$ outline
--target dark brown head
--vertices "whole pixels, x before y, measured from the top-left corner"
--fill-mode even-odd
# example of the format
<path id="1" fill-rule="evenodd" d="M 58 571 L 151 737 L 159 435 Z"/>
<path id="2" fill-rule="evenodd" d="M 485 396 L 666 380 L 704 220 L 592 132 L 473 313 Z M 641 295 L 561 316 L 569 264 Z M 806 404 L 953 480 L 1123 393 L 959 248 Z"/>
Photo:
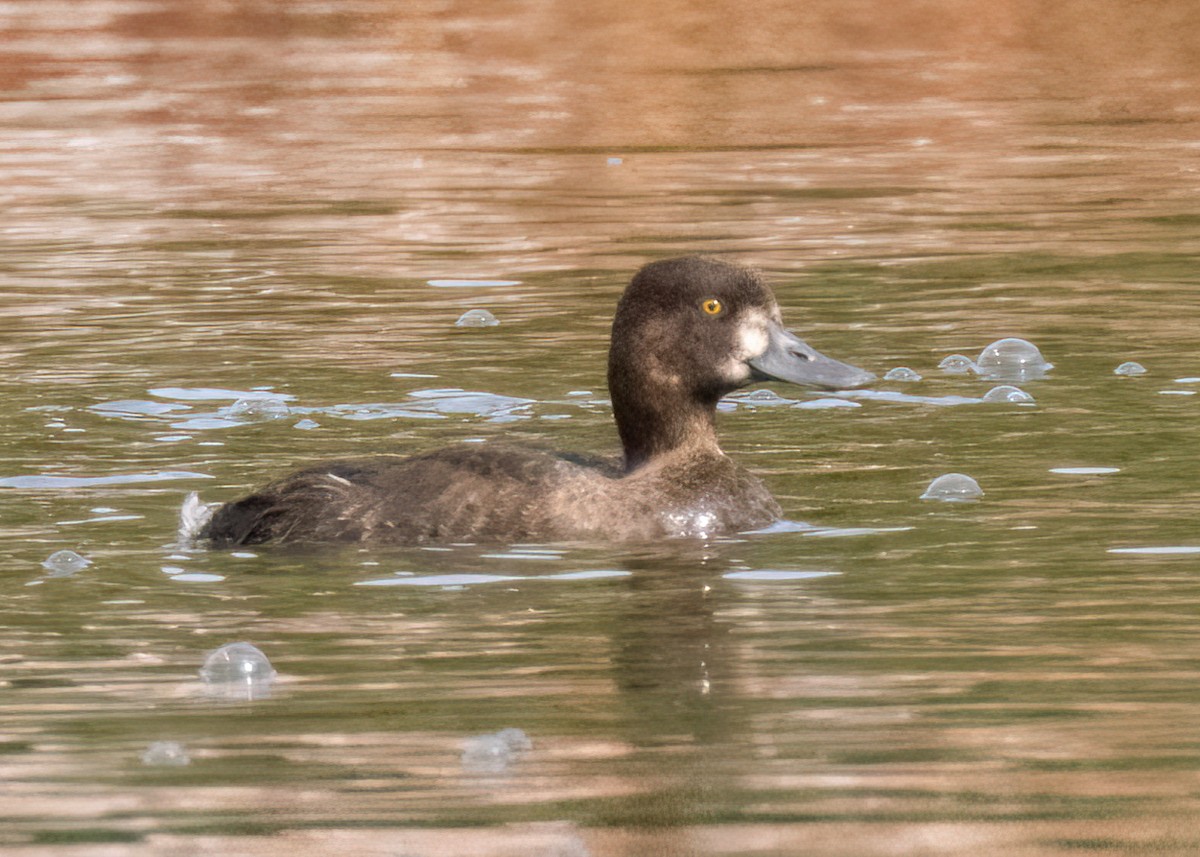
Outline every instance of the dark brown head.
<path id="1" fill-rule="evenodd" d="M 773 379 L 829 389 L 860 386 L 874 379 L 873 374 L 822 355 L 784 329 L 775 298 L 758 271 L 710 257 L 686 257 L 649 263 L 636 274 L 620 300 L 613 323 L 608 372 L 610 394 L 629 469 L 636 468 L 654 456 L 691 443 L 716 445 L 712 422 L 717 401 L 722 396 L 753 381 Z"/>

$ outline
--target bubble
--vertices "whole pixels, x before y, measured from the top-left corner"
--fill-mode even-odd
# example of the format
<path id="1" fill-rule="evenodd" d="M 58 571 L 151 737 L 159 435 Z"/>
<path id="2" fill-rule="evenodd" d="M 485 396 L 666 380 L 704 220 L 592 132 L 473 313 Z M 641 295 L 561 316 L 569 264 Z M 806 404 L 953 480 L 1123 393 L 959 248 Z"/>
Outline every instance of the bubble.
<path id="1" fill-rule="evenodd" d="M 91 565 L 91 561 L 72 550 L 59 550 L 50 555 L 42 564 L 53 576 L 68 576 L 76 573 Z"/>
<path id="2" fill-rule="evenodd" d="M 474 328 L 478 328 L 496 326 L 501 322 L 489 311 L 485 309 L 473 309 L 464 313 L 455 323 L 455 327 Z"/>
<path id="3" fill-rule="evenodd" d="M 184 746 L 178 742 L 172 741 L 158 741 L 150 744 L 141 755 L 141 760 L 144 765 L 172 767 L 185 766 L 191 762 Z"/>
<path id="4" fill-rule="evenodd" d="M 983 496 L 983 492 L 977 481 L 968 475 L 957 473 L 949 473 L 938 477 L 931 482 L 919 499 L 935 500 L 949 502 L 962 502 L 975 500 Z"/>
<path id="5" fill-rule="evenodd" d="M 1010 337 L 998 340 L 988 345 L 981 353 L 976 363 L 979 374 L 992 379 L 1015 381 L 1019 382 L 1043 377 L 1054 366 L 1045 360 L 1038 348 L 1032 343 L 1023 339 Z"/>
<path id="6" fill-rule="evenodd" d="M 1146 374 L 1147 370 L 1139 363 L 1132 361 L 1127 361 L 1122 363 L 1114 369 L 1114 374 L 1120 376 L 1133 376 Z"/>
<path id="7" fill-rule="evenodd" d="M 983 395 L 983 401 L 990 403 L 1007 403 L 1032 404 L 1036 401 L 1033 396 L 1018 387 L 1010 385 L 997 385 Z"/>
<path id="8" fill-rule="evenodd" d="M 967 374 L 978 370 L 978 368 L 973 360 L 965 355 L 957 354 L 952 354 L 943 359 L 938 365 L 939 369 L 948 374 Z"/>
<path id="9" fill-rule="evenodd" d="M 311 430 L 319 427 L 319 423 L 313 420 L 306 418 L 304 418 L 293 425 L 293 428 L 301 430 Z"/>
<path id="10" fill-rule="evenodd" d="M 505 728 L 496 733 L 472 737 L 466 740 L 461 758 L 462 766 L 469 771 L 479 773 L 502 773 L 523 754 L 532 749 L 532 742 L 522 730 L 514 728 Z"/>
<path id="11" fill-rule="evenodd" d="M 505 743 L 512 752 L 527 752 L 531 750 L 533 746 L 531 740 L 524 731 L 518 728 L 510 727 L 502 729 L 495 736 Z"/>
<path id="12" fill-rule="evenodd" d="M 285 418 L 290 412 L 287 404 L 278 397 L 268 396 L 251 396 L 239 399 L 229 406 L 225 412 L 229 416 L 269 420 Z"/>
<path id="13" fill-rule="evenodd" d="M 883 377 L 883 380 L 887 380 L 905 382 L 914 382 L 922 380 L 922 376 L 918 373 L 910 368 L 906 367 L 895 367 L 887 372 Z"/>
<path id="14" fill-rule="evenodd" d="M 208 653 L 199 673 L 211 694 L 231 699 L 255 699 L 269 696 L 271 685 L 277 675 L 264 652 L 248 642 L 236 642 L 222 646 Z"/>

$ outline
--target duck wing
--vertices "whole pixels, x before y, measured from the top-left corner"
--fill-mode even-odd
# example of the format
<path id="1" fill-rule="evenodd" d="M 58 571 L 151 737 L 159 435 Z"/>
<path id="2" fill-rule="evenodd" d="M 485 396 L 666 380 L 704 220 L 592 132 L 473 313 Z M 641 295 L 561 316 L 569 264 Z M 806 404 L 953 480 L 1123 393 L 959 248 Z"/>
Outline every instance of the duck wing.
<path id="1" fill-rule="evenodd" d="M 200 534 L 218 546 L 250 545 L 268 542 L 368 542 L 386 544 L 494 540 L 516 541 L 554 536 L 546 531 L 546 500 L 563 480 L 609 481 L 617 472 L 598 461 L 529 448 L 468 444 L 410 457 L 386 456 L 330 462 L 296 472 L 218 510 Z"/>

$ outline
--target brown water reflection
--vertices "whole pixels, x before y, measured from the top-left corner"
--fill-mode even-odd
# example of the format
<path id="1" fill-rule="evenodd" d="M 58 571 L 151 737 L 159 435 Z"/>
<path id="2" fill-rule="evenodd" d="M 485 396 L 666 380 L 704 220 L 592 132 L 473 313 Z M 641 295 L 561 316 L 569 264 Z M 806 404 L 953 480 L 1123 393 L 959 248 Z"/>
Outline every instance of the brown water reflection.
<path id="1" fill-rule="evenodd" d="M 1190 2 L 601 2 L 10 0 L 0 3 L 0 385 L 1 476 L 196 473 L 165 482 L 0 493 L 0 852 L 17 855 L 298 854 L 459 855 L 879 855 L 1195 853 L 1198 781 L 1195 557 L 1108 554 L 1109 547 L 1195 544 L 1195 399 L 1177 378 L 1196 375 L 1200 180 L 1200 8 Z M 791 516 L 862 532 L 760 536 L 747 541 L 629 553 L 576 545 L 542 559 L 479 553 L 181 554 L 167 544 L 185 490 L 220 499 L 302 460 L 504 434 L 579 450 L 613 448 L 602 377 L 608 318 L 624 279 L 644 260 L 692 250 L 728 254 L 768 269 L 791 321 L 819 344 L 875 370 L 908 363 L 927 375 L 915 393 L 979 395 L 981 382 L 937 374 L 938 359 L 1013 333 L 1033 338 L 1057 366 L 1029 410 L 864 402 L 861 409 L 806 411 L 745 405 L 721 418 L 727 448 L 765 476 Z M 273 698 L 249 705 L 216 706 L 199 691 L 195 672 L 206 649 L 248 637 L 269 653 L 283 677 Z M 436 386 L 530 399 L 510 423 L 470 410 L 441 418 L 354 418 Z M 295 395 L 289 419 L 195 428 L 225 405 L 151 391 L 262 386 Z M 531 733 L 536 750 L 502 777 L 473 777 L 459 764 L 462 739 L 513 724 Z M 354 585 L 400 573 L 509 573 L 533 579 L 457 591 Z M 946 510 L 914 501 L 931 476 L 959 468 L 981 478 L 985 502 Z M 183 740 L 194 762 L 175 770 L 140 765 L 147 741 Z M 47 578 L 39 563 L 57 548 L 79 549 L 95 563 L 75 577 Z M 724 573 L 767 568 L 835 573 L 788 584 L 735 581 Z M 503 322 L 487 332 L 455 330 L 454 318 L 482 305 Z M 629 572 L 627 577 L 569 583 L 536 576 L 577 570 Z M 513 287 L 438 288 L 436 278 L 516 279 Z M 1051 466 L 1118 466 L 1111 477 L 1050 475 Z M 1147 377 L 1115 380 L 1110 370 L 1125 358 L 1146 362 Z M 164 569 L 181 567 L 223 579 L 189 582 Z"/>

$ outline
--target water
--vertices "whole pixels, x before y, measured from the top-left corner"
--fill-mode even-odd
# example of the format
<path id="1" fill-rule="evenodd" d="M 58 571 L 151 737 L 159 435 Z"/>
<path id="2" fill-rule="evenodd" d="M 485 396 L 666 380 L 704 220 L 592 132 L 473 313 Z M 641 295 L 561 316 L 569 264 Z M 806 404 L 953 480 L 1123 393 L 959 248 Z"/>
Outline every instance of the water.
<path id="1" fill-rule="evenodd" d="M 952 4 L 780 5 L 749 17 L 735 4 L 199 3 L 7 2 L 0 51 L 0 381 L 7 418 L 0 422 L 0 850 L 21 855 L 183 854 L 780 855 L 1196 853 L 1199 583 L 1195 449 L 1200 448 L 1196 205 L 1200 99 L 1193 3 L 990 4 L 984 13 Z M 815 346 L 878 373 L 903 365 L 924 376 L 917 396 L 881 387 L 850 399 L 781 386 L 730 401 L 718 420 L 726 449 L 770 483 L 790 523 L 743 536 L 617 549 L 602 545 L 443 546 L 437 550 L 206 551 L 176 539 L 183 497 L 224 500 L 303 461 L 505 437 L 587 452 L 616 449 L 603 373 L 608 322 L 624 280 L 644 261 L 685 252 L 714 252 L 761 266 L 775 284 L 787 321 Z M 938 370 L 939 360 L 1011 336 L 1034 342 L 1055 370 L 1020 385 L 1036 404 L 979 404 L 996 381 Z M 268 697 L 227 699 L 207 693 L 197 672 L 210 650 L 252 639 L 279 672 Z M 463 769 L 464 743 L 504 727 L 523 730 L 535 747 L 496 776 Z M 988 494 L 967 505 L 918 500 L 932 478 L 956 470 L 974 475 Z M 143 765 L 154 741 L 186 747 L 188 766 Z M 59 549 L 93 563 L 62 577 L 41 567 Z M 503 324 L 460 331 L 454 321 L 484 306 Z M 1152 370 L 1137 379 L 1112 374 L 1130 356 Z"/>

